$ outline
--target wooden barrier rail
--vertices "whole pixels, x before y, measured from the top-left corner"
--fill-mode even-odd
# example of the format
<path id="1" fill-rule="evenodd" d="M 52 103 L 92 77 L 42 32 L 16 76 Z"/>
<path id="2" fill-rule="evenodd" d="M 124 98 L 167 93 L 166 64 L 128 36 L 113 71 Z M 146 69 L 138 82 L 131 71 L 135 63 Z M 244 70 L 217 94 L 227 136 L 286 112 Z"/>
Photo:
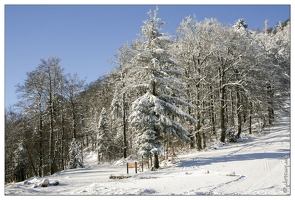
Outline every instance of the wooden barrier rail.
<path id="1" fill-rule="evenodd" d="M 135 168 L 135 173 L 137 173 L 137 162 L 128 163 L 127 161 L 127 175 L 129 172 L 129 168 Z"/>

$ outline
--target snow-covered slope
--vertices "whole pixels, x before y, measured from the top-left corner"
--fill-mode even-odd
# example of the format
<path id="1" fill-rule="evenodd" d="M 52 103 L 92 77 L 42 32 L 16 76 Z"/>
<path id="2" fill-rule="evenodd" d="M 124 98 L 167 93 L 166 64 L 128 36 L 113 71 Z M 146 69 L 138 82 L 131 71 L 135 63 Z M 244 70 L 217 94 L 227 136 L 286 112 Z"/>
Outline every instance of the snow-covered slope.
<path id="1" fill-rule="evenodd" d="M 86 168 L 80 169 L 65 170 L 43 178 L 34 177 L 23 182 L 13 183 L 5 185 L 5 195 L 290 195 L 290 162 L 290 117 L 281 117 L 279 121 L 267 131 L 255 136 L 254 135 L 247 139 L 238 143 L 221 146 L 217 146 L 217 148 L 202 152 L 193 151 L 185 155 L 179 156 L 179 161 L 169 167 L 163 168 L 157 171 L 149 171 L 134 173 L 134 169 L 130 169 L 131 178 L 119 179 L 110 179 L 109 175 L 126 175 L 126 166 L 106 164 L 100 165 L 96 164 L 95 155 L 86 155 Z M 48 178 L 51 183 L 57 180 L 60 184 L 56 186 L 40 187 L 39 184 L 44 178 Z"/>

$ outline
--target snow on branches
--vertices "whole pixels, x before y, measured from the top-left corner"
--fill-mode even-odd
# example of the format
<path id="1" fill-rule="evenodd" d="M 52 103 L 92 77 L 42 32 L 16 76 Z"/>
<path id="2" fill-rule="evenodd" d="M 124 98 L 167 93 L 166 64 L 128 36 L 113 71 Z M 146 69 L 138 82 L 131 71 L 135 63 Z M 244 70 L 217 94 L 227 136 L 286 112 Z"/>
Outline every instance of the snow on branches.
<path id="1" fill-rule="evenodd" d="M 149 11 L 150 19 L 143 22 L 146 24 L 142 28 L 142 34 L 144 42 L 132 63 L 134 66 L 132 74 L 135 78 L 132 82 L 134 88 L 144 93 L 132 103 L 132 111 L 129 117 L 132 126 L 138 135 L 138 155 L 145 156 L 156 155 L 161 146 L 161 139 L 169 135 L 173 136 L 182 141 L 189 141 L 189 133 L 180 122 L 186 120 L 192 123 L 196 123 L 196 120 L 191 116 L 183 111 L 180 106 L 193 108 L 193 106 L 185 101 L 182 97 L 187 97 L 186 93 L 181 89 L 186 86 L 177 79 L 182 75 L 178 68 L 179 66 L 173 61 L 172 56 L 168 50 L 169 40 L 167 35 L 160 33 L 162 22 L 156 16 L 159 8 L 155 8 L 154 15 Z"/>

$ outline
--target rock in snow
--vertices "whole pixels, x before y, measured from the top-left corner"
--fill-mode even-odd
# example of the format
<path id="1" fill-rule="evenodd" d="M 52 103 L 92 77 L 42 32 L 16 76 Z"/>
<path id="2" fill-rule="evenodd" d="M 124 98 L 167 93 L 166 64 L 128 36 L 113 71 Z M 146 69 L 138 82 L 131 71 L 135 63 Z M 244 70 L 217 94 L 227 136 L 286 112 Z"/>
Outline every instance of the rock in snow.
<path id="1" fill-rule="evenodd" d="M 49 184 L 49 180 L 46 178 L 42 180 L 41 185 L 43 187 L 47 187 Z"/>
<path id="2" fill-rule="evenodd" d="M 229 176 L 236 176 L 235 172 L 233 172 L 235 171 L 231 172 L 228 174 L 226 175 Z"/>
<path id="3" fill-rule="evenodd" d="M 57 180 L 53 180 L 55 181 L 51 181 L 50 184 L 51 185 L 55 186 L 59 185 L 59 181 Z"/>

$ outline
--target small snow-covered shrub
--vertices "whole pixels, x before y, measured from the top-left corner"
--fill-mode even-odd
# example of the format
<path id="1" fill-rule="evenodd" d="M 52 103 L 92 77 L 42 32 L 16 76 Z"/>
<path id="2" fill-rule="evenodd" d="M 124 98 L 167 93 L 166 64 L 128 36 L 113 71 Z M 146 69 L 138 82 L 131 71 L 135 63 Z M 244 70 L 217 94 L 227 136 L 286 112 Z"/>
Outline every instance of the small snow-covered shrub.
<path id="1" fill-rule="evenodd" d="M 74 137 L 71 143 L 69 154 L 70 160 L 68 163 L 68 167 L 69 169 L 73 169 L 78 167 L 83 168 L 84 166 L 82 161 L 82 157 L 80 153 L 79 147 L 77 143 L 75 138 Z"/>
<path id="2" fill-rule="evenodd" d="M 235 131 L 233 130 L 231 126 L 228 126 L 226 130 L 226 133 L 227 139 L 229 143 L 233 143 L 237 142 L 238 137 L 237 136 L 236 134 L 235 136 Z"/>

